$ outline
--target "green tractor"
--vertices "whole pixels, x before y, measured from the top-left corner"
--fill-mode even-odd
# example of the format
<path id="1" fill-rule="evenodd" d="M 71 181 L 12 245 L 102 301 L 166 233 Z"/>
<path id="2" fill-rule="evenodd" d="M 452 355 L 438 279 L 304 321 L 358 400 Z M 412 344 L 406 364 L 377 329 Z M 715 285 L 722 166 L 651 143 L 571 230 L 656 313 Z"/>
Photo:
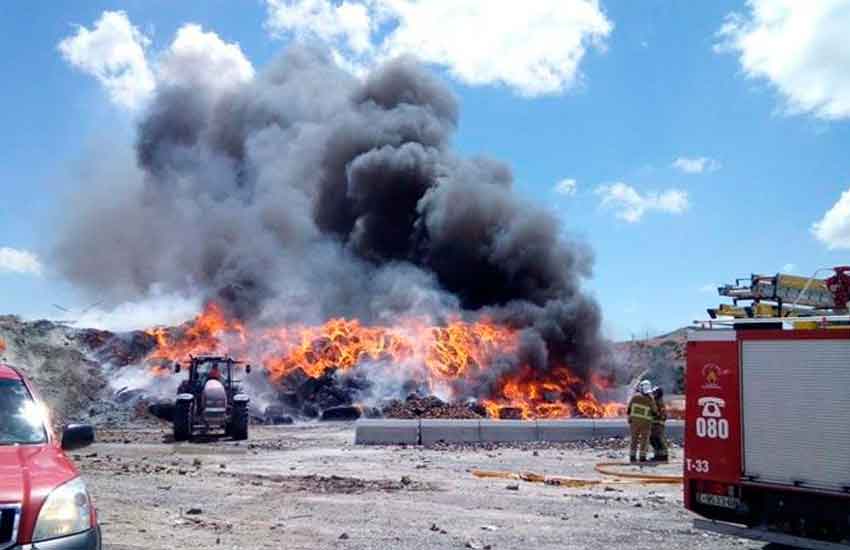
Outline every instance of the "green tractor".
<path id="1" fill-rule="evenodd" d="M 190 356 L 188 379 L 180 383 L 176 400 L 173 423 L 174 441 L 185 441 L 191 439 L 194 434 L 199 433 L 204 435 L 223 434 L 235 440 L 247 440 L 248 434 L 249 414 L 248 410 L 249 396 L 241 392 L 240 381 L 233 376 L 243 363 L 226 356 Z M 181 366 L 178 362 L 175 366 L 175 373 L 181 372 Z M 250 374 L 251 366 L 246 364 L 243 371 Z"/>

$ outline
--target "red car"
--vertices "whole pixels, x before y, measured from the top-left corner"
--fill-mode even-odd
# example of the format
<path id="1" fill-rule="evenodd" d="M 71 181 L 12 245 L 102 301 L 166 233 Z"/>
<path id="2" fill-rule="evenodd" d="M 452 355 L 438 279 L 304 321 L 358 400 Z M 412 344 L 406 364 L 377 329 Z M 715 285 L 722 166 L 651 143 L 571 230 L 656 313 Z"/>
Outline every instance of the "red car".
<path id="1" fill-rule="evenodd" d="M 94 441 L 94 429 L 86 425 L 70 425 L 63 431 L 61 443 L 52 433 L 44 405 L 22 372 L 0 363 L 0 550 L 101 550 L 101 536 L 93 504 L 77 469 L 63 452 L 86 446 Z"/>

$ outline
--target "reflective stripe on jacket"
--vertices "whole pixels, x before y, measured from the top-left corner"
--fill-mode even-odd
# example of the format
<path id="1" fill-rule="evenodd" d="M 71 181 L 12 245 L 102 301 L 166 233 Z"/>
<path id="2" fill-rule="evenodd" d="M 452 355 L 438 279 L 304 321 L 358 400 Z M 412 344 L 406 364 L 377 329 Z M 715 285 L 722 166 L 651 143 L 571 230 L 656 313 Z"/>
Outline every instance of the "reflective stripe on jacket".
<path id="1" fill-rule="evenodd" d="M 641 394 L 637 394 L 632 397 L 628 406 L 628 418 L 644 420 L 650 422 L 652 422 L 657 412 L 657 408 L 654 399 L 648 396 Z"/>
<path id="2" fill-rule="evenodd" d="M 631 410 L 630 417 L 634 418 L 638 418 L 652 421 L 651 409 L 647 406 L 638 404 L 633 404 Z"/>

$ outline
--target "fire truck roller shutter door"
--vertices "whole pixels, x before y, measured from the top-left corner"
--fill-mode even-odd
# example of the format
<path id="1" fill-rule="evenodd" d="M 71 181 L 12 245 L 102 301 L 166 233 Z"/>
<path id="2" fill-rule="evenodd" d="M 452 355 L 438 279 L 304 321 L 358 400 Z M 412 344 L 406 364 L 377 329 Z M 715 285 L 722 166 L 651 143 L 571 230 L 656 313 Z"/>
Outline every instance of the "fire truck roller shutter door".
<path id="1" fill-rule="evenodd" d="M 759 481 L 839 491 L 850 485 L 850 345 L 850 340 L 843 338 L 820 339 L 749 340 L 742 342 L 742 383 L 744 431 L 744 474 Z"/>

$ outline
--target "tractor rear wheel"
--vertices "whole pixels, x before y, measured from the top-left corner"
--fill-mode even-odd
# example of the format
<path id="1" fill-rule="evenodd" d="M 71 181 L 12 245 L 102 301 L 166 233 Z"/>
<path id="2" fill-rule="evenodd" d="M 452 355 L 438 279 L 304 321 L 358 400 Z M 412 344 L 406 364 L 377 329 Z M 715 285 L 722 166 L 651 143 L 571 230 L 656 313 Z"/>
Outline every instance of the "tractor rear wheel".
<path id="1" fill-rule="evenodd" d="M 230 424 L 230 434 L 234 440 L 240 441 L 248 439 L 248 431 L 249 417 L 247 407 L 243 406 L 235 406 L 232 412 L 232 416 Z"/>
<path id="2" fill-rule="evenodd" d="M 178 401 L 175 408 L 173 423 L 174 437 L 174 441 L 186 441 L 190 439 L 192 422 L 191 415 L 191 401 Z"/>

